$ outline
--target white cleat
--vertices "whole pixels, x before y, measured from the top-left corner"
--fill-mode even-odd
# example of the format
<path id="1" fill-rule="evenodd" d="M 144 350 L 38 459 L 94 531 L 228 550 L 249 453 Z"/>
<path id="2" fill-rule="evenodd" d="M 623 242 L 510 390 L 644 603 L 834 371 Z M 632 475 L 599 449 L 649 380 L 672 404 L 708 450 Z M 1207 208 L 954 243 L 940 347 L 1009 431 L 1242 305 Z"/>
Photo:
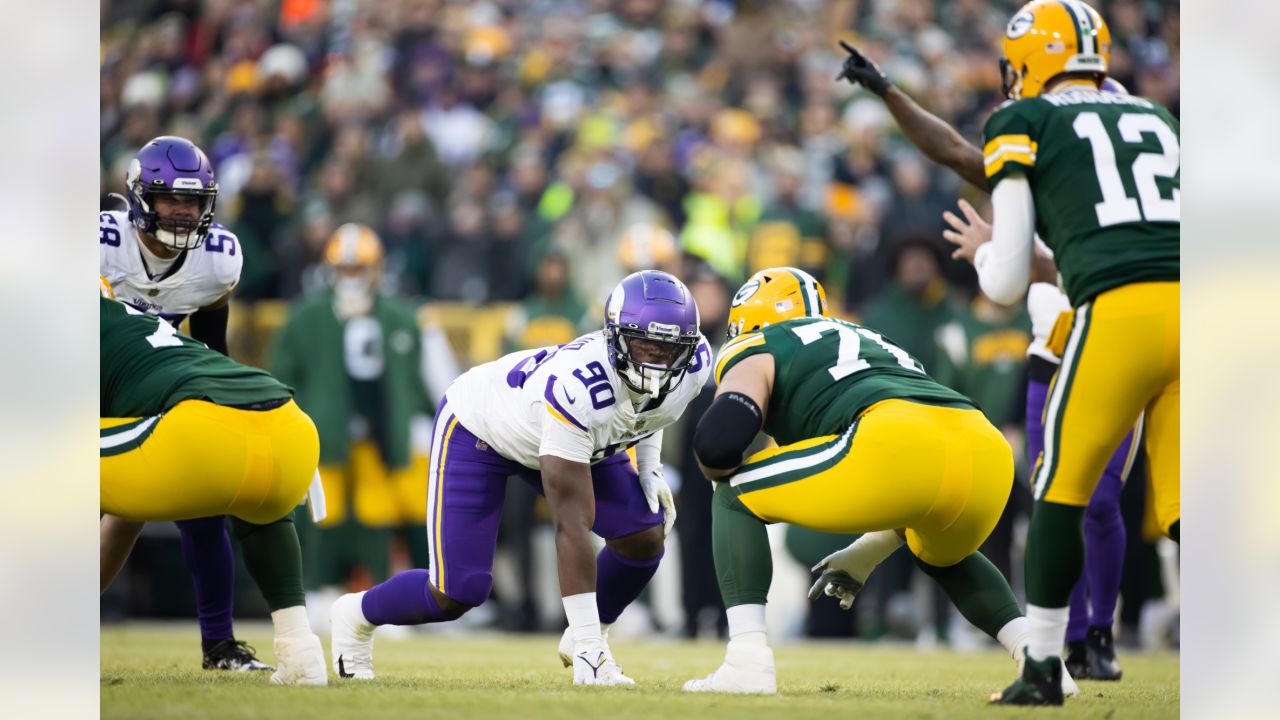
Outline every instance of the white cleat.
<path id="1" fill-rule="evenodd" d="M 627 687 L 636 685 L 635 681 L 625 675 L 611 656 L 604 644 L 585 647 L 573 655 L 574 685 L 620 686 Z"/>
<path id="2" fill-rule="evenodd" d="M 277 637 L 274 642 L 274 650 L 277 668 L 271 677 L 271 683 L 281 685 L 298 685 L 321 686 L 327 685 L 328 679 L 323 650 L 319 639 L 315 634 L 309 633 L 305 636 L 291 637 Z"/>
<path id="3" fill-rule="evenodd" d="M 686 692 L 752 694 L 776 694 L 776 671 L 772 649 L 766 646 L 736 646 L 730 641 L 724 664 L 707 677 L 687 681 L 682 688 Z"/>
<path id="4" fill-rule="evenodd" d="M 372 658 L 374 625 L 368 622 L 360 608 L 364 592 L 341 595 L 333 604 L 330 612 L 331 626 L 331 651 L 334 671 L 340 679 L 372 680 L 374 676 Z"/>
<path id="5" fill-rule="evenodd" d="M 566 628 L 558 644 L 558 655 L 564 667 L 569 669 L 573 664 L 574 650 L 575 642 L 570 628 Z M 609 625 L 601 624 L 601 633 L 604 644 L 604 650 L 609 659 L 613 659 L 608 643 Z"/>

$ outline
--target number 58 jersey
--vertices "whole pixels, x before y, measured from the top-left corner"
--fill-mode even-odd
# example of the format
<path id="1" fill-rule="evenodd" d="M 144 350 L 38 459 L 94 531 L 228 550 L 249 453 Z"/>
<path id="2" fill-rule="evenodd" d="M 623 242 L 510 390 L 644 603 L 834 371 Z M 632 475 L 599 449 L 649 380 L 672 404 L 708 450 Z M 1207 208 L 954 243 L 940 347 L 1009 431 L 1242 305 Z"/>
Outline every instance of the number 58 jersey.
<path id="1" fill-rule="evenodd" d="M 536 470 L 541 455 L 552 455 L 576 462 L 593 464 L 626 449 L 677 420 L 706 383 L 712 370 L 709 345 L 701 337 L 689 368 L 657 402 L 649 401 L 638 410 L 632 403 L 631 396 L 609 360 L 604 334 L 598 330 L 563 346 L 517 352 L 473 368 L 455 380 L 446 393 L 448 407 L 465 427 L 504 457 Z"/>
<path id="2" fill-rule="evenodd" d="M 149 276 L 142 257 L 138 232 L 124 211 L 106 211 L 99 213 L 100 235 L 100 272 L 110 283 L 117 299 L 145 312 L 159 315 L 176 324 L 184 317 L 220 299 L 239 282 L 243 261 L 237 238 L 223 226 L 214 223 L 201 246 L 184 252 L 176 262 L 177 268 L 155 280 Z"/>
<path id="3" fill-rule="evenodd" d="M 1144 98 L 1089 88 L 1072 89 L 1005 103 L 990 116 L 983 131 L 985 172 L 992 188 L 1011 175 L 1026 176 L 1034 198 L 1037 232 L 1052 250 L 1073 308 L 1078 307 L 1100 293 L 1133 282 L 1178 281 L 1180 272 L 1180 145 L 1178 121 L 1164 108 Z"/>

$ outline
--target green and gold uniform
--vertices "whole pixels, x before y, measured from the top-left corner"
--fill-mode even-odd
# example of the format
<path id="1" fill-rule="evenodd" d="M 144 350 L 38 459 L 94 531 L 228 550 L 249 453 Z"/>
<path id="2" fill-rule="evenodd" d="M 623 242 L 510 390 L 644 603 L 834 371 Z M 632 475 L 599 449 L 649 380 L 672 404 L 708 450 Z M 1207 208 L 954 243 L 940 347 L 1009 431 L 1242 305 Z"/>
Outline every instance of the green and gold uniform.
<path id="1" fill-rule="evenodd" d="M 133 520 L 174 520 L 228 514 L 255 523 L 269 523 L 286 515 L 302 498 L 317 466 L 318 440 L 313 423 L 291 400 L 292 391 L 263 371 L 244 366 L 180 333 L 165 321 L 104 298 L 100 300 L 100 439 L 101 511 Z"/>
<path id="2" fill-rule="evenodd" d="M 990 116 L 984 131 L 984 163 L 992 188 L 1010 176 L 1025 175 L 1034 197 L 1037 231 L 1052 250 L 1076 317 L 1046 407 L 1044 452 L 1037 466 L 1034 483 L 1036 499 L 1076 507 L 1086 506 L 1107 462 L 1138 417 L 1146 410 L 1147 448 L 1161 526 L 1167 530 L 1179 519 L 1180 269 L 1180 146 L 1178 122 L 1162 107 L 1145 99 L 1078 86 L 1063 91 L 1007 103 Z"/>
<path id="3" fill-rule="evenodd" d="M 727 482 L 743 506 L 761 521 L 793 523 L 820 531 L 846 533 L 906 528 L 908 543 L 916 557 L 933 566 L 950 566 L 969 556 L 981 545 L 1000 517 L 1013 480 L 1013 461 L 1011 447 L 968 398 L 931 380 L 913 357 L 870 329 L 829 317 L 791 319 L 733 339 L 722 350 L 716 366 L 717 383 L 743 359 L 766 353 L 774 360 L 774 379 L 763 428 L 780 446 L 750 456 Z"/>

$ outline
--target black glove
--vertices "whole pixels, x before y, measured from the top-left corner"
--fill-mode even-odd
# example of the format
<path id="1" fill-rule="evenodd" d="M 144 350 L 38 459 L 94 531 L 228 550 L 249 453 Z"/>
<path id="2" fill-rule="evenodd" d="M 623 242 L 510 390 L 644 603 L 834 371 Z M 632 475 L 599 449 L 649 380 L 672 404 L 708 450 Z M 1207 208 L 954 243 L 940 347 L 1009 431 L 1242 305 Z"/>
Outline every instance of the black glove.
<path id="1" fill-rule="evenodd" d="M 879 96 L 883 97 L 891 86 L 891 82 L 882 70 L 872 61 L 855 48 L 841 40 L 840 45 L 850 55 L 843 63 L 842 69 L 836 80 L 845 79 L 854 84 L 860 84 Z"/>

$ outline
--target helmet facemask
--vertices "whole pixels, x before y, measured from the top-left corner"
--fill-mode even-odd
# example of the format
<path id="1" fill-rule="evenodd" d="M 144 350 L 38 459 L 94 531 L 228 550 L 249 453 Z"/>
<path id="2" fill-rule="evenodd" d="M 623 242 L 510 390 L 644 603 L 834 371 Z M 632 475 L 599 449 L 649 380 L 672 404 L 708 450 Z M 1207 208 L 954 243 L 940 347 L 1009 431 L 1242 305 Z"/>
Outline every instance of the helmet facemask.
<path id="1" fill-rule="evenodd" d="M 199 180 L 194 178 L 177 178 L 171 187 L 159 180 L 150 186 L 143 184 L 137 174 L 139 170 L 136 159 L 128 177 L 128 190 L 131 212 L 139 229 L 167 247 L 179 251 L 189 250 L 199 247 L 207 236 L 212 224 L 218 186 L 202 187 Z M 157 208 L 161 196 L 195 202 L 195 213 L 183 213 L 181 217 L 161 213 Z"/>
<path id="2" fill-rule="evenodd" d="M 608 328 L 609 340 L 616 351 L 618 375 L 633 394 L 655 398 L 674 388 L 682 378 L 694 355 L 698 341 L 697 337 L 682 336 L 678 328 L 654 322 L 646 331 L 635 328 L 612 326 Z"/>

